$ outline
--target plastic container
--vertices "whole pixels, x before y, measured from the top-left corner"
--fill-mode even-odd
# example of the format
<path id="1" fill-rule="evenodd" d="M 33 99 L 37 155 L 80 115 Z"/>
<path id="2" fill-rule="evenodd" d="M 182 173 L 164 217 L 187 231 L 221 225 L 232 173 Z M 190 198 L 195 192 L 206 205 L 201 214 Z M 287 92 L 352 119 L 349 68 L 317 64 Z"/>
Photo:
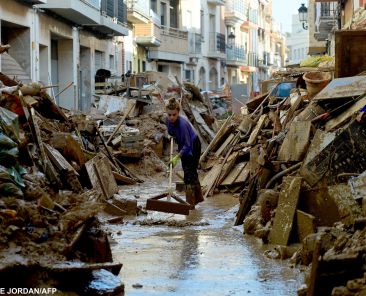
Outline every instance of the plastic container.
<path id="1" fill-rule="evenodd" d="M 312 96 L 316 95 L 318 93 L 329 83 L 332 78 L 331 74 L 328 72 L 315 71 L 311 72 L 308 72 L 303 75 L 303 79 L 305 80 L 308 92 L 309 95 Z"/>

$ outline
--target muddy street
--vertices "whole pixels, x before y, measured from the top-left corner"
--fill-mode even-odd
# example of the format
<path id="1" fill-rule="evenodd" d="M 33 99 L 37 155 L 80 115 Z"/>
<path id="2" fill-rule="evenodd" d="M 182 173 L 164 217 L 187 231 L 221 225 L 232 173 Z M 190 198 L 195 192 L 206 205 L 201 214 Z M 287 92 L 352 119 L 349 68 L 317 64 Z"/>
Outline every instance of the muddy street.
<path id="1" fill-rule="evenodd" d="M 295 295 L 297 290 L 303 281 L 303 277 L 297 268 L 291 268 L 289 261 L 274 260 L 266 258 L 263 254 L 267 247 L 254 237 L 242 236 L 242 226 L 233 227 L 233 219 L 236 211 L 237 199 L 227 194 L 220 194 L 208 199 L 197 207 L 188 217 L 156 212 L 149 212 L 147 216 L 141 216 L 136 219 L 126 220 L 124 225 L 108 225 L 113 238 L 111 241 L 114 260 L 124 263 L 120 276 L 125 285 L 125 295 L 275 295 Z M 157 192 L 164 191 L 161 184 L 147 184 L 127 189 L 132 194 L 139 196 L 139 202 L 144 202 L 145 198 L 154 195 L 150 188 L 159 188 Z"/>

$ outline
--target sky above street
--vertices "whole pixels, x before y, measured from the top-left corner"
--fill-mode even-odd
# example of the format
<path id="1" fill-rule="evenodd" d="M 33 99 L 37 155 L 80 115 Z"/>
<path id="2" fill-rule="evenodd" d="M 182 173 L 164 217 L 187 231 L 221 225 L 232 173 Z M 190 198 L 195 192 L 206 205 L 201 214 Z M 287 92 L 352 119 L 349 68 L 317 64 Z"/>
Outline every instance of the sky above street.
<path id="1" fill-rule="evenodd" d="M 291 32 L 291 29 L 292 15 L 298 13 L 298 10 L 301 5 L 301 3 L 305 3 L 306 7 L 307 5 L 308 0 L 272 0 L 273 12 L 273 16 L 277 22 L 283 23 L 282 24 L 282 28 L 284 32 Z"/>

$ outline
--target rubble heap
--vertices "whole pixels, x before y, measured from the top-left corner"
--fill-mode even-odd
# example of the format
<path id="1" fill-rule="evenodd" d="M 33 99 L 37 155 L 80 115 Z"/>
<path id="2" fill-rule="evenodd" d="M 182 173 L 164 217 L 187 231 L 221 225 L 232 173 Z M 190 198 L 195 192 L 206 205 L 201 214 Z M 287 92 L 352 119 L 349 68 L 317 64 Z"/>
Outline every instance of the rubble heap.
<path id="1" fill-rule="evenodd" d="M 288 98 L 274 97 L 268 93 L 260 95 L 247 103 L 245 114 L 227 119 L 203 154 L 200 161 L 201 167 L 207 171 L 202 184 L 206 197 L 218 190 L 224 190 L 238 194 L 240 201 L 240 208 L 236 217 L 236 225 L 244 224 L 244 233 L 253 234 L 263 240 L 277 246 L 274 253 L 268 254 L 273 258 L 285 258 L 292 255 L 289 245 L 302 243 L 302 247 L 293 257 L 294 262 L 306 265 L 312 263 L 311 274 L 305 290 L 311 295 L 326 295 L 332 292 L 333 287 L 345 285 L 348 280 L 363 276 L 364 238 L 365 214 L 364 191 L 366 163 L 366 128 L 364 123 L 366 102 L 366 76 L 360 76 L 334 79 L 323 89 L 311 95 L 304 89 L 294 89 Z M 356 295 L 353 289 L 351 294 L 339 294 L 334 289 L 334 295 Z M 322 83 L 314 80 L 306 83 Z M 315 89 L 317 85 L 306 85 Z M 358 226 L 361 230 L 355 232 Z"/>

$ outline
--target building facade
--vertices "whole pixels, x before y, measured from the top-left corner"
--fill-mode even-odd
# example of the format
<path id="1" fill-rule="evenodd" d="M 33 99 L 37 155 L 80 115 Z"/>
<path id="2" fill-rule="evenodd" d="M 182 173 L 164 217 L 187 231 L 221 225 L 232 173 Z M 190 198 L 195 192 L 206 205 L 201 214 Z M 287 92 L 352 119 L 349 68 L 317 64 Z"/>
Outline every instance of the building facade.
<path id="1" fill-rule="evenodd" d="M 365 8 L 366 0 L 337 0 L 333 1 L 313 0 L 309 0 L 308 5 L 309 46 L 309 55 L 321 55 L 327 53 L 331 55 L 335 54 L 334 50 L 335 46 L 334 32 L 342 28 L 347 28 L 347 25 L 351 24 L 356 11 Z"/>
<path id="2" fill-rule="evenodd" d="M 290 36 L 285 40 L 287 41 L 288 55 L 287 64 L 290 65 L 300 64 L 300 62 L 308 57 L 309 47 L 309 33 L 304 28 L 302 24 L 299 20 L 299 15 L 292 15 L 292 28 Z"/>
<path id="3" fill-rule="evenodd" d="M 118 41 L 118 36 L 124 36 L 128 34 L 126 23 L 126 15 L 127 11 L 123 1 L 115 1 L 111 3 L 107 1 L 89 0 L 51 0 L 27 1 L 1 0 L 0 5 L 0 13 L 1 43 L 11 45 L 9 55 L 21 66 L 32 81 L 39 81 L 46 85 L 55 85 L 52 94 L 56 95 L 56 100 L 59 105 L 68 109 L 88 110 L 91 104 L 96 71 L 100 69 L 110 70 L 113 74 L 120 74 L 122 70 L 121 66 L 122 46 Z M 72 87 L 57 95 L 63 88 L 72 83 Z"/>
<path id="4" fill-rule="evenodd" d="M 55 85 L 50 94 L 55 96 L 56 102 L 63 108 L 88 111 L 94 100 L 95 79 L 98 70 L 107 70 L 114 76 L 119 77 L 126 72 L 137 73 L 148 71 L 166 72 L 182 81 L 190 81 L 203 90 L 218 90 L 226 84 L 246 84 L 249 92 L 258 92 L 260 81 L 269 78 L 273 70 L 283 66 L 284 56 L 283 46 L 284 38 L 280 31 L 276 30 L 272 16 L 272 4 L 270 0 L 122 0 L 2 0 L 0 3 L 0 21 L 1 43 L 11 45 L 9 55 L 22 68 L 32 81 L 39 81 L 46 85 Z M 69 83 L 73 85 L 58 95 Z"/>

